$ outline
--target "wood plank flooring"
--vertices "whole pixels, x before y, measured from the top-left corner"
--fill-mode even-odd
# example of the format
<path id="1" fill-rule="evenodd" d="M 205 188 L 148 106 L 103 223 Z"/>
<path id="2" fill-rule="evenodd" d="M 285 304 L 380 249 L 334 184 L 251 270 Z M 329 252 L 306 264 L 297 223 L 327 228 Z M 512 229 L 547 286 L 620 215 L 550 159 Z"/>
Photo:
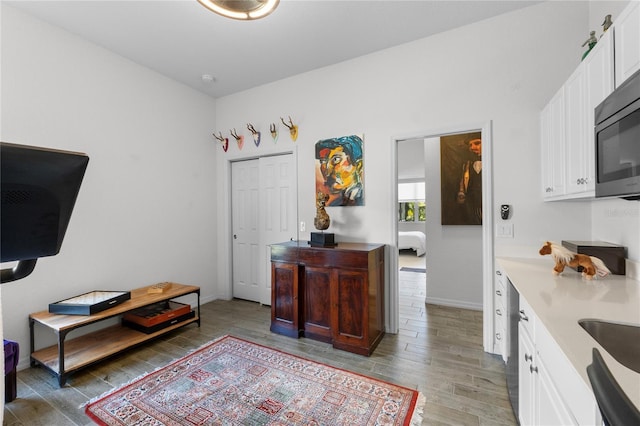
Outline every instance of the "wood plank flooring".
<path id="1" fill-rule="evenodd" d="M 504 365 L 501 358 L 482 352 L 482 312 L 424 304 L 425 274 L 401 272 L 400 332 L 396 335 L 387 334 L 371 357 L 365 357 L 334 349 L 328 344 L 306 339 L 292 339 L 269 332 L 270 308 L 248 301 L 215 301 L 202 305 L 202 324 L 200 328 L 194 324 L 72 375 L 64 388 L 59 388 L 56 379 L 42 368 L 29 368 L 18 372 L 18 399 L 5 405 L 3 425 L 47 426 L 92 425 L 81 407 L 85 402 L 129 381 L 146 372 L 152 371 L 221 335 L 229 334 L 331 365 L 419 390 L 426 395 L 423 425 L 517 425 L 507 395 Z"/>

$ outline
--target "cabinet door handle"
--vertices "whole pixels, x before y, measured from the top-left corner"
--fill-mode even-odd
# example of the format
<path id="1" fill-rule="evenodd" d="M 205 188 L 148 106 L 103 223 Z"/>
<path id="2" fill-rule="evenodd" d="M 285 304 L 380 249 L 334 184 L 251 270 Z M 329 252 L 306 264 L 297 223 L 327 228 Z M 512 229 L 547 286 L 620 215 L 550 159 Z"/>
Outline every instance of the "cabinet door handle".
<path id="1" fill-rule="evenodd" d="M 502 313 L 500 309 L 496 309 L 496 314 L 500 316 L 502 316 Z"/>
<path id="2" fill-rule="evenodd" d="M 536 366 L 530 365 L 530 372 L 533 373 L 538 373 L 538 367 Z"/>
<path id="3" fill-rule="evenodd" d="M 520 315 L 520 320 L 524 321 L 528 321 L 529 320 L 527 316 L 525 314 L 524 310 L 521 310 L 519 311 Z"/>
<path id="4" fill-rule="evenodd" d="M 502 275 L 501 271 L 496 271 L 496 275 L 501 276 Z"/>
<path id="5" fill-rule="evenodd" d="M 496 340 L 501 340 L 501 335 L 498 331 L 498 333 L 496 333 Z"/>
<path id="6" fill-rule="evenodd" d="M 532 361 L 533 359 L 532 355 L 526 354 L 526 352 L 524 357 L 525 361 Z"/>
<path id="7" fill-rule="evenodd" d="M 496 295 L 501 296 L 502 296 L 502 294 L 501 290 L 496 290 Z"/>

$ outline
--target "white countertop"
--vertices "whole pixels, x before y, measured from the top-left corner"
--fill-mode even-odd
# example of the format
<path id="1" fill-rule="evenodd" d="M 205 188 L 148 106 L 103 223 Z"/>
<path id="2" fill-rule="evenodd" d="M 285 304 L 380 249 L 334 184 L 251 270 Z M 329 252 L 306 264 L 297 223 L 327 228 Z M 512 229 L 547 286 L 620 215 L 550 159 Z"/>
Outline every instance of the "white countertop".
<path id="1" fill-rule="evenodd" d="M 529 304 L 541 322 L 551 335 L 585 382 L 591 388 L 586 369 L 592 361 L 592 348 L 598 348 L 611 372 L 630 399 L 640 410 L 640 374 L 620 364 L 603 348 L 578 324 L 578 320 L 587 318 L 640 325 L 640 282 L 624 276 L 610 275 L 604 278 L 590 281 L 583 278 L 579 273 L 567 267 L 560 276 L 553 276 L 552 271 L 555 262 L 549 256 L 538 258 L 519 258 L 497 257 L 498 263 L 520 294 Z"/>

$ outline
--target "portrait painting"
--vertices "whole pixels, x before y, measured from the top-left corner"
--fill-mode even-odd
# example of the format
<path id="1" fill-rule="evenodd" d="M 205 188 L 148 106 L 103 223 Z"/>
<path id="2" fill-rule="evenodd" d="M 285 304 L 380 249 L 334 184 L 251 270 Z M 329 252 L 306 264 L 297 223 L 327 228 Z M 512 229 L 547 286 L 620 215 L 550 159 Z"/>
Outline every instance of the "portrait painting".
<path id="1" fill-rule="evenodd" d="M 441 173 L 441 209 L 442 225 L 482 225 L 482 147 L 481 132 L 466 133 L 440 137 Z"/>
<path id="2" fill-rule="evenodd" d="M 364 206 L 364 175 L 363 152 L 363 139 L 356 135 L 319 140 L 315 146 L 315 153 L 316 165 L 315 169 L 316 193 L 321 192 L 329 196 L 325 206 Z"/>

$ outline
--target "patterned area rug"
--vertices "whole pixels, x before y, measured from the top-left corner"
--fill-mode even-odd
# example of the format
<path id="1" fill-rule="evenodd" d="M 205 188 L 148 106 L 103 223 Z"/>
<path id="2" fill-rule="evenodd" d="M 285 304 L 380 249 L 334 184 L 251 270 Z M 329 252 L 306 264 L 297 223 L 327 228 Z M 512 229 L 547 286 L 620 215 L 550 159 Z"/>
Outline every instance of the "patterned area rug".
<path id="1" fill-rule="evenodd" d="M 318 363 L 230 336 L 223 336 L 188 355 L 150 374 L 145 375 L 87 404 L 85 411 L 92 420 L 101 425 L 407 425 L 420 425 L 424 396 L 417 391 Z"/>

